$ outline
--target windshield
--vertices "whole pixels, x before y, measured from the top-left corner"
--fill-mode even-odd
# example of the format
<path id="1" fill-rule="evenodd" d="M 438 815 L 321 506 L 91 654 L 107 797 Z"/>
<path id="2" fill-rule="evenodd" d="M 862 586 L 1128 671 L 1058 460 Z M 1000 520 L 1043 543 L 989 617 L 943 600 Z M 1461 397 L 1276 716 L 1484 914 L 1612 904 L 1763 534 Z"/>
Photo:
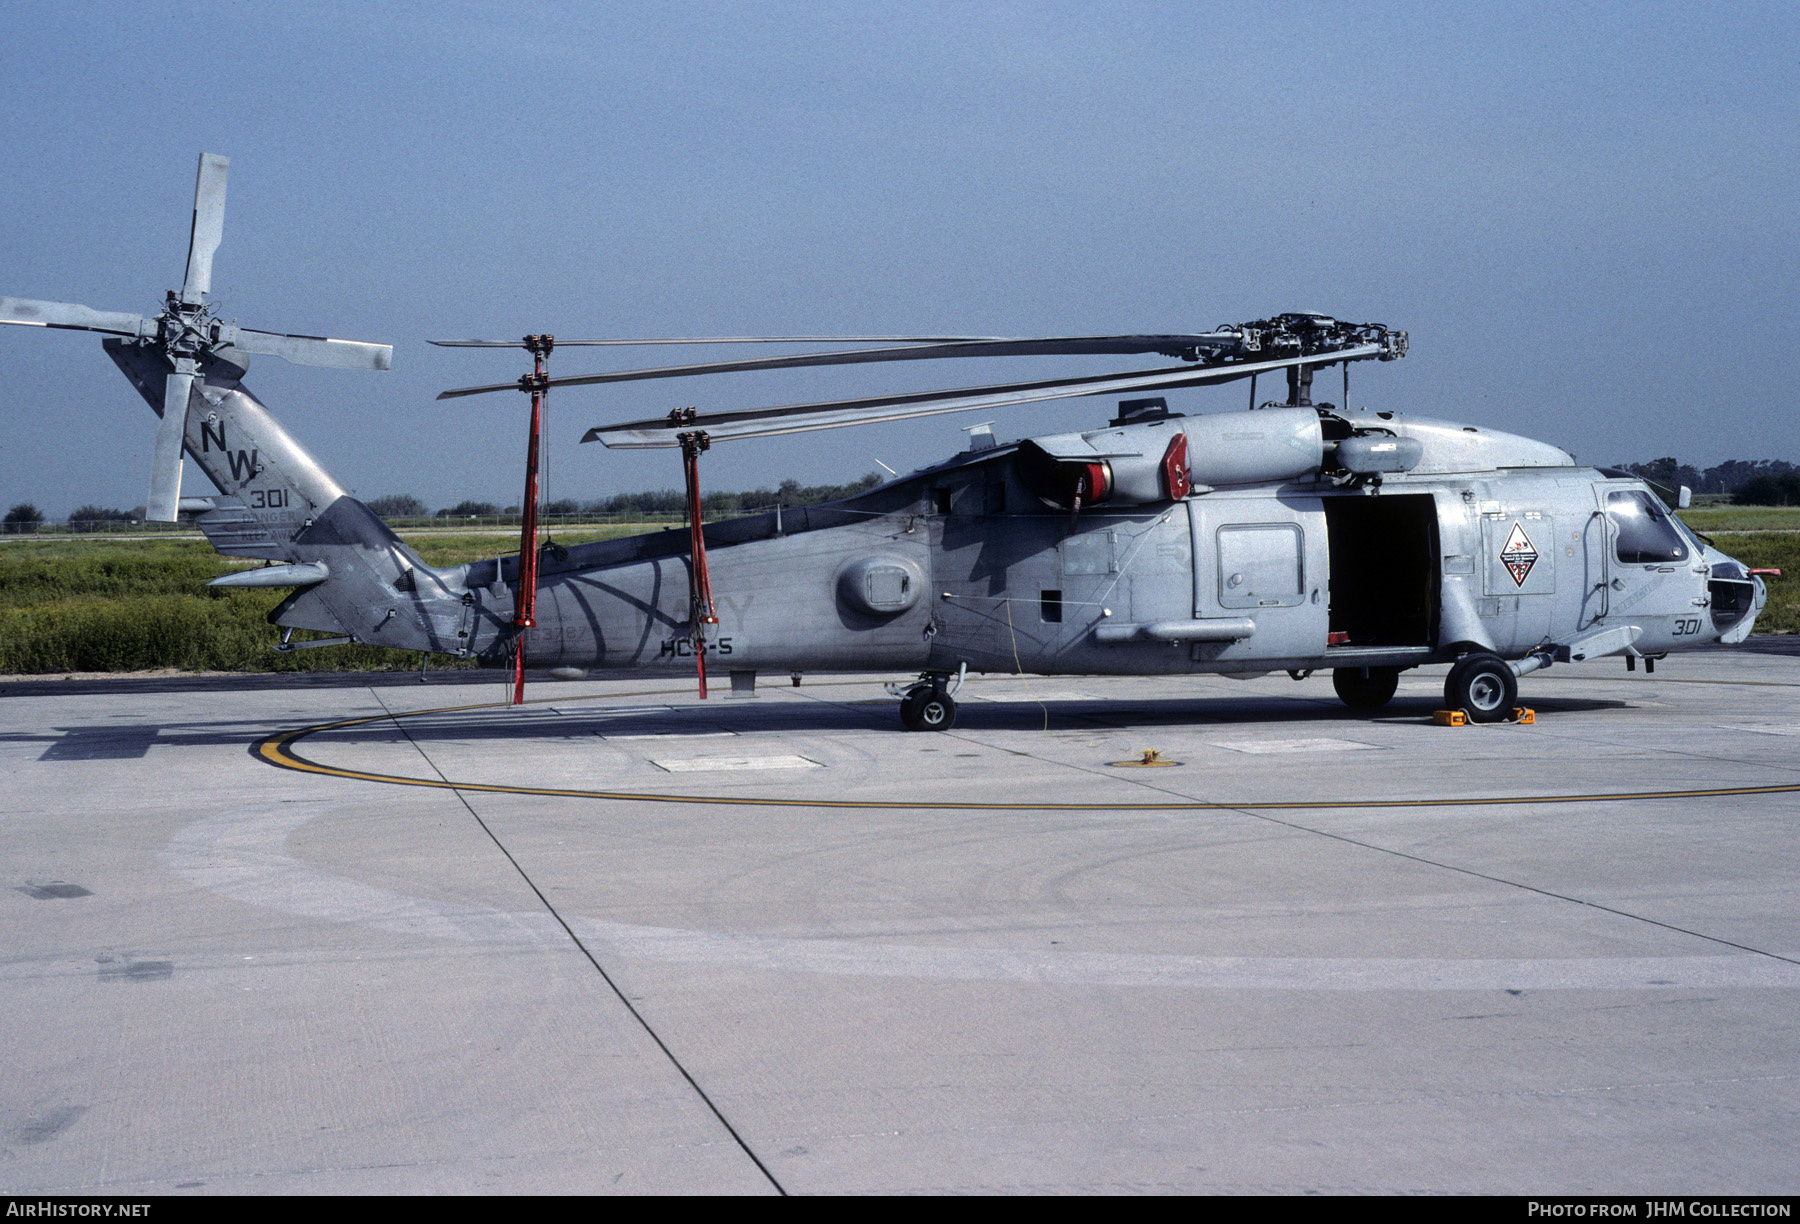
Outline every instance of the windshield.
<path id="1" fill-rule="evenodd" d="M 1629 564 L 1668 564 L 1685 560 L 1689 554 L 1688 546 L 1660 501 L 1645 492 L 1633 490 L 1608 493 L 1607 514 L 1617 529 L 1616 546 L 1618 561 Z"/>

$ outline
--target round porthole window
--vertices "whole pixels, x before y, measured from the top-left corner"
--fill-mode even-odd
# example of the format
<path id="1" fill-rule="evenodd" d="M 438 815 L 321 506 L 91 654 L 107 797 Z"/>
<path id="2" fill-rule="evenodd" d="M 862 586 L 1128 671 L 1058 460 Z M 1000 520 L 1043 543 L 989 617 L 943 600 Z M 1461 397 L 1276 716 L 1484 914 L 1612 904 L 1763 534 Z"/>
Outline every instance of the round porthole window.
<path id="1" fill-rule="evenodd" d="M 854 561 L 840 572 L 837 579 L 837 594 L 843 604 L 867 615 L 887 617 L 909 610 L 917 604 L 923 591 L 924 577 L 918 565 L 909 558 L 879 555 Z"/>

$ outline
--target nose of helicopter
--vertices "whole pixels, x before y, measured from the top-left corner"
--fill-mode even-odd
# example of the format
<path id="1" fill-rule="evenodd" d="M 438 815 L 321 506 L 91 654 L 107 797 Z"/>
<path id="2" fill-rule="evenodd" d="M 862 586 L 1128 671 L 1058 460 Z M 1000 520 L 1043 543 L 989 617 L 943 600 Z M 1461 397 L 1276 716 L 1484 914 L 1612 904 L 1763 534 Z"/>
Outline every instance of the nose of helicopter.
<path id="1" fill-rule="evenodd" d="M 1743 641 L 1751 632 L 1758 615 L 1766 605 L 1768 594 L 1762 575 L 1739 561 L 1710 546 L 1703 546 L 1702 556 L 1709 569 L 1708 588 L 1709 606 L 1713 628 L 1719 642 L 1731 644 Z"/>

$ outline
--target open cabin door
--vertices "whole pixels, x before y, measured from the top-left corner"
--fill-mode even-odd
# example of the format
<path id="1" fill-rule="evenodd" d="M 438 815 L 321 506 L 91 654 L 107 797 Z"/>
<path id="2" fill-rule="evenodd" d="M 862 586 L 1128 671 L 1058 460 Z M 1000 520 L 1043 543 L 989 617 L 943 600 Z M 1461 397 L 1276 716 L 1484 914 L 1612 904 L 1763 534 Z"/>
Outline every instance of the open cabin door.
<path id="1" fill-rule="evenodd" d="M 1329 640 L 1333 648 L 1354 649 L 1427 647 L 1435 642 L 1440 590 L 1438 509 L 1432 494 L 1366 494 L 1354 492 L 1323 499 L 1323 509 L 1329 536 Z"/>

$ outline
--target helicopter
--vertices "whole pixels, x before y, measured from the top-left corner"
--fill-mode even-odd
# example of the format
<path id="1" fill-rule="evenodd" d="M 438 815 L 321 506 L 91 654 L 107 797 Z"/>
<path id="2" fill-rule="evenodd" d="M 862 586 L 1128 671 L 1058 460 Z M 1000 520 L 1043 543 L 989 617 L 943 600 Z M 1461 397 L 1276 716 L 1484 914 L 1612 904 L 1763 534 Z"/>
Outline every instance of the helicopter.
<path id="1" fill-rule="evenodd" d="M 356 642 L 452 656 L 515 670 L 515 701 L 522 700 L 526 660 L 543 669 L 695 669 L 704 698 L 708 667 L 728 672 L 733 693 L 754 694 L 758 674 L 891 671 L 909 678 L 889 685 L 906 729 L 942 732 L 956 723 L 956 695 L 969 672 L 1107 675 L 1330 673 L 1339 699 L 1361 711 L 1386 705 L 1405 669 L 1448 662 L 1444 704 L 1481 723 L 1513 717 L 1520 678 L 1555 664 L 1621 654 L 1632 668 L 1686 648 L 1744 641 L 1768 597 L 1760 576 L 1685 527 L 1646 482 L 1626 472 L 1581 466 L 1564 449 L 1485 427 L 1312 402 L 1315 372 L 1352 363 L 1405 357 L 1406 332 L 1299 312 L 1187 334 L 1079 337 L 919 336 L 556 341 L 551 335 L 440 344 L 526 348 L 535 368 L 519 381 L 448 391 L 446 397 L 515 389 L 533 397 L 520 554 L 434 568 L 329 476 L 242 382 L 252 353 L 344 368 L 387 369 L 389 346 L 247 330 L 218 320 L 207 300 L 212 256 L 222 233 L 226 158 L 202 154 L 185 284 L 153 318 L 0 297 L 0 322 L 103 332 L 105 351 L 159 417 L 148 516 L 169 522 L 186 509 L 218 553 L 266 563 L 213 581 L 216 586 L 289 588 L 269 617 L 287 650 Z M 550 388 L 841 364 L 1068 354 L 1160 355 L 1177 363 L 1153 369 L 722 412 L 688 409 L 590 429 L 584 442 L 682 452 L 689 527 L 591 543 L 539 545 L 534 518 L 540 410 Z M 715 442 L 1093 396 L 1127 396 L 1104 427 L 1003 441 L 978 425 L 966 451 L 841 501 L 702 523 L 697 463 Z M 792 342 L 828 340 L 866 347 L 549 378 L 545 360 L 557 347 Z M 1199 415 L 1172 413 L 1159 390 L 1251 381 L 1250 408 Z M 210 497 L 180 497 L 183 454 L 220 490 Z M 1257 405 L 1258 376 L 1284 375 L 1286 399 Z"/>

